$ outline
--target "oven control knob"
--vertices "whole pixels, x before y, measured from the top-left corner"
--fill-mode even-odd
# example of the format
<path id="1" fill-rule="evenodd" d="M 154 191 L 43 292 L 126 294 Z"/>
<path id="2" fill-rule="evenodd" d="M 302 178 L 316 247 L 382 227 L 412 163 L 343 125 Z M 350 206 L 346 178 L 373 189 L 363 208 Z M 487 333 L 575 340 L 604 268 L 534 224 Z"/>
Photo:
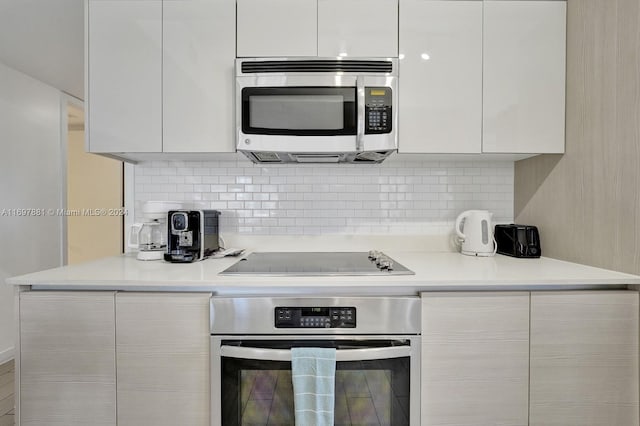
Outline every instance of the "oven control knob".
<path id="1" fill-rule="evenodd" d="M 379 254 L 381 255 L 377 257 L 376 261 L 376 265 L 379 267 L 381 267 L 382 263 L 388 261 L 389 259 L 388 257 L 382 254 Z"/>
<path id="2" fill-rule="evenodd" d="M 371 260 L 375 260 L 380 256 L 380 252 L 379 252 L 375 250 L 370 250 L 368 254 L 368 258 Z"/>

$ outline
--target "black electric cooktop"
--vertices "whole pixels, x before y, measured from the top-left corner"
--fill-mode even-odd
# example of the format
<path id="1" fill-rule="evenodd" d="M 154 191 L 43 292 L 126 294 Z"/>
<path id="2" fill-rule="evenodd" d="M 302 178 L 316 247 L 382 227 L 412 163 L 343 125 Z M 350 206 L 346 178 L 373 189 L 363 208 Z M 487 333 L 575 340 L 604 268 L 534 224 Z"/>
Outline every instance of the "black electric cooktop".
<path id="1" fill-rule="evenodd" d="M 222 275 L 251 275 L 274 276 L 376 276 L 399 275 L 413 275 L 415 273 L 382 253 L 362 252 L 255 252 L 246 256 L 230 267 L 220 273 Z"/>

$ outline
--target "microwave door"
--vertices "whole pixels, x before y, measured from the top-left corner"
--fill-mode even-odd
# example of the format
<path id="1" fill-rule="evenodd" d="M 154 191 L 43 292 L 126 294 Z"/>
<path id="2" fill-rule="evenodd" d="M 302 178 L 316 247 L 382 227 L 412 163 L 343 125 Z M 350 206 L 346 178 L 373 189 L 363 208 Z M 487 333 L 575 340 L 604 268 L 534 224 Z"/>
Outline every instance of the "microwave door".
<path id="1" fill-rule="evenodd" d="M 239 150 L 306 153 L 331 152 L 355 152 L 359 118 L 358 97 L 355 76 L 281 76 L 261 76 L 239 77 L 237 81 L 237 105 L 236 118 Z"/>

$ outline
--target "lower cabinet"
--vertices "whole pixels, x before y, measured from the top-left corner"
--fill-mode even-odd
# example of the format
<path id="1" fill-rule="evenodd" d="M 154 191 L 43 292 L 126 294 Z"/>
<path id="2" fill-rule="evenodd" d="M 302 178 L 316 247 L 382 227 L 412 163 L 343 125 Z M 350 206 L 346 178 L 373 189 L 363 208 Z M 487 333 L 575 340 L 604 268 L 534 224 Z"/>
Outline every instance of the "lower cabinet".
<path id="1" fill-rule="evenodd" d="M 426 426 L 448 425 L 464 426 L 493 425 L 528 425 L 529 335 L 529 292 L 501 293 L 483 293 L 422 293 L 422 354 L 421 425 Z"/>
<path id="2" fill-rule="evenodd" d="M 20 409 L 18 413 L 20 424 L 32 426 L 107 425 L 116 426 L 116 384 L 114 292 L 25 292 L 20 295 L 19 317 L 20 321 L 20 391 L 19 395 Z"/>
<path id="3" fill-rule="evenodd" d="M 422 391 L 421 426 L 448 425 L 464 426 L 493 425 L 567 426 L 639 426 L 639 293 L 634 291 L 607 291 L 464 293 L 422 293 Z"/>
<path id="4" fill-rule="evenodd" d="M 173 426 L 177 425 L 210 426 L 210 371 L 209 293 L 167 293 L 161 294 L 139 293 L 118 293 L 116 297 L 116 329 L 118 426 Z"/>
<path id="5" fill-rule="evenodd" d="M 635 426 L 639 425 L 638 348 L 638 293 L 631 291 L 592 292 L 549 292 L 531 293 L 531 371 L 530 426 Z"/>
<path id="6" fill-rule="evenodd" d="M 634 291 L 574 291 L 570 292 L 428 292 L 422 294 L 421 426 L 529 425 L 534 426 L 639 426 L 639 293 Z M 19 318 L 19 424 L 33 426 L 72 426 L 76 425 L 117 426 L 210 426 L 210 372 L 209 293 L 142 293 L 35 291 L 20 293 Z"/>
<path id="7" fill-rule="evenodd" d="M 33 291 L 20 294 L 20 367 L 19 420 L 21 425 L 38 426 L 128 426 L 159 426 L 170 425 L 209 426 L 210 413 L 209 340 L 209 293 L 171 293 L 49 292 Z"/>

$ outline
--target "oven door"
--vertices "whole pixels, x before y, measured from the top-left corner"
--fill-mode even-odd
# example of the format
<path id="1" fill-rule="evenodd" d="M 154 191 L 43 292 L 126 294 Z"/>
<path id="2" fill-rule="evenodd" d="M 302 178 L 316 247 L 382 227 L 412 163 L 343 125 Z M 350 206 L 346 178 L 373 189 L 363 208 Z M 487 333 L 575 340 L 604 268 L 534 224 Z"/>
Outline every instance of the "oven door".
<path id="1" fill-rule="evenodd" d="M 291 375 L 291 347 L 336 347 L 335 420 L 335 426 L 377 425 L 400 426 L 419 425 L 419 376 L 420 348 L 418 336 L 333 336 L 329 337 L 309 336 L 256 336 L 239 338 L 231 336 L 224 337 L 214 336 L 212 340 L 212 425 L 221 426 L 277 425 L 282 426 L 294 426 L 294 408 Z"/>

